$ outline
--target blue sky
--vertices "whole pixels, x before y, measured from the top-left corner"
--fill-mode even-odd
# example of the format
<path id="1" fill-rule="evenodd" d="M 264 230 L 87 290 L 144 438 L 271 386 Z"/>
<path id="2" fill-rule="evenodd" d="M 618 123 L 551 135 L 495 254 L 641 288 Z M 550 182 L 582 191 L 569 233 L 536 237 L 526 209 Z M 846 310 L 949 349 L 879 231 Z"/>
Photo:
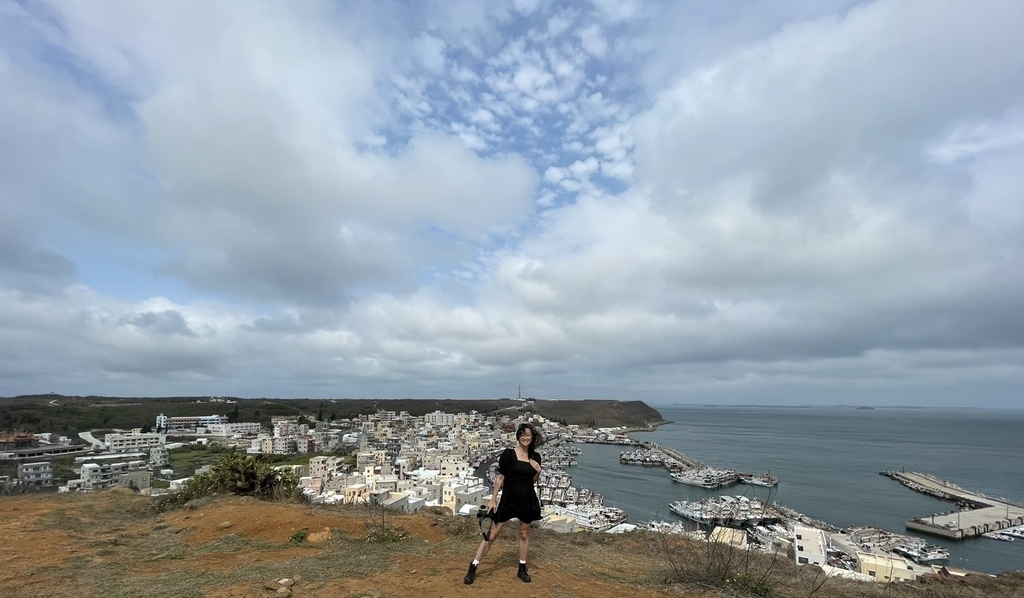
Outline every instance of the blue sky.
<path id="1" fill-rule="evenodd" d="M 298 397 L 498 397 L 523 392 L 536 397 L 642 399 L 652 403 L 833 403 L 1017 407 L 1024 383 L 1024 110 L 1024 57 L 1018 48 L 1024 8 L 1019 2 L 666 2 L 517 0 L 509 2 L 7 2 L 0 5 L 0 306 L 0 396 L 39 392 L 155 396 L 184 394 Z"/>

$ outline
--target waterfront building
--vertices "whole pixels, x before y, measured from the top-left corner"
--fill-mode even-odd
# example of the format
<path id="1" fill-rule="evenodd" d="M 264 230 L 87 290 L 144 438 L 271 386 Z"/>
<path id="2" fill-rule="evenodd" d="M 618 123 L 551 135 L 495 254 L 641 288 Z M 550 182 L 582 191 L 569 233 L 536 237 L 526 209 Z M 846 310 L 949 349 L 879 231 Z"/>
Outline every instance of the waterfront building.
<path id="1" fill-rule="evenodd" d="M 918 575 L 931 572 L 931 568 L 912 564 L 904 558 L 888 553 L 870 553 L 858 551 L 856 555 L 858 560 L 858 572 L 868 576 L 879 582 L 913 581 Z"/>
<path id="2" fill-rule="evenodd" d="M 798 565 L 805 565 L 809 564 L 819 566 L 825 564 L 827 560 L 828 542 L 823 531 L 812 527 L 796 524 L 793 528 L 793 535 L 794 559 Z"/>

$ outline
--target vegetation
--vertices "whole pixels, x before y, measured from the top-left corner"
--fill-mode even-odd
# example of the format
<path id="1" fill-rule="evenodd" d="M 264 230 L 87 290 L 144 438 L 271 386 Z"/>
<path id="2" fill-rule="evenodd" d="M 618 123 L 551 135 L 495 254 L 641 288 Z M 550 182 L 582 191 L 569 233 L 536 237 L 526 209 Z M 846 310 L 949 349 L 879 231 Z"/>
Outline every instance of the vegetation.
<path id="1" fill-rule="evenodd" d="M 82 397 L 47 394 L 0 398 L 0 431 L 44 431 L 72 436 L 80 431 L 102 429 L 132 429 L 155 425 L 156 417 L 161 413 L 171 416 L 224 415 L 232 421 L 258 422 L 269 428 L 272 416 L 304 417 L 310 423 L 354 418 L 380 410 L 405 411 L 417 416 L 438 410 L 451 413 L 475 411 L 482 413 L 508 412 L 511 416 L 523 402 L 512 399 L 473 400 L 391 399 L 387 400 L 355 399 L 247 399 L 224 397 L 234 403 L 211 402 L 209 397 L 174 397 L 152 398 L 128 397 Z M 641 401 L 584 400 L 575 401 L 536 400 L 533 412 L 566 424 L 642 427 L 663 419 L 658 412 Z"/>
<path id="2" fill-rule="evenodd" d="M 181 447 L 168 451 L 170 462 L 169 466 L 175 473 L 176 477 L 186 477 L 193 474 L 196 470 L 213 463 L 216 459 L 224 454 L 226 450 L 218 443 L 211 443 L 207 446 L 187 444 Z"/>
<path id="3" fill-rule="evenodd" d="M 213 462 L 209 471 L 196 475 L 189 480 L 180 492 L 162 498 L 158 507 L 164 509 L 184 505 L 190 501 L 218 494 L 230 494 L 253 497 L 268 500 L 296 499 L 301 496 L 298 483 L 298 476 L 291 472 L 275 469 L 273 465 L 259 455 L 249 455 L 239 452 L 230 452 L 222 455 Z"/>

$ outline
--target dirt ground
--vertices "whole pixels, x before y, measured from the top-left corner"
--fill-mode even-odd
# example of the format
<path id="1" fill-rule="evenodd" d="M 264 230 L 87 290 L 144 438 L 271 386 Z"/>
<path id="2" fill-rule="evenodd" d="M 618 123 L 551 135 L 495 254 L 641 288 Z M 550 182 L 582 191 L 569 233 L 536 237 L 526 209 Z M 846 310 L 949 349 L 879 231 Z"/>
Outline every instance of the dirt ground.
<path id="1" fill-rule="evenodd" d="M 381 517 L 366 510 L 262 502 L 243 498 L 218 498 L 193 508 L 160 514 L 151 510 L 151 500 L 123 491 L 76 495 L 33 495 L 0 499 L 0 534 L 7 548 L 0 574 L 0 596 L 205 596 L 225 598 L 286 595 L 360 597 L 498 596 L 525 595 L 562 597 L 609 596 L 661 597 L 687 595 L 654 579 L 650 554 L 633 554 L 633 549 L 607 551 L 597 544 L 579 552 L 592 558 L 573 558 L 570 544 L 562 537 L 552 546 L 553 534 L 535 531 L 531 548 L 532 585 L 517 580 L 517 545 L 512 529 L 507 530 L 480 566 L 475 584 L 468 586 L 461 581 L 476 545 L 475 523 L 430 513 L 410 516 L 386 515 L 385 526 L 404 532 L 406 538 L 383 544 L 365 542 L 365 536 Z"/>
<path id="2" fill-rule="evenodd" d="M 771 572 L 770 592 L 757 591 L 744 563 L 713 547 L 657 534 L 560 534 L 536 529 L 531 533 L 530 570 L 534 582 L 528 585 L 516 579 L 518 559 L 515 531 L 507 528 L 479 567 L 476 583 L 468 587 L 461 581 L 481 537 L 475 521 L 427 510 L 407 517 L 358 507 L 328 507 L 258 501 L 239 497 L 206 498 L 182 509 L 159 513 L 152 500 L 121 489 L 101 493 L 0 497 L 0 534 L 5 552 L 0 567 L 0 596 L 45 597 L 163 598 L 309 596 L 351 598 L 544 596 L 558 598 L 619 596 L 709 598 L 761 595 L 789 598 L 824 596 L 831 598 L 1024 598 L 1024 572 L 1011 572 L 997 577 L 978 575 L 958 580 L 933 577 L 906 584 L 875 584 L 832 579 L 824 583 L 820 570 L 766 557 L 750 562 L 751 571 Z M 737 565 L 724 585 L 709 583 L 706 572 L 727 562 Z M 693 560 L 703 554 L 726 555 L 727 560 Z"/>

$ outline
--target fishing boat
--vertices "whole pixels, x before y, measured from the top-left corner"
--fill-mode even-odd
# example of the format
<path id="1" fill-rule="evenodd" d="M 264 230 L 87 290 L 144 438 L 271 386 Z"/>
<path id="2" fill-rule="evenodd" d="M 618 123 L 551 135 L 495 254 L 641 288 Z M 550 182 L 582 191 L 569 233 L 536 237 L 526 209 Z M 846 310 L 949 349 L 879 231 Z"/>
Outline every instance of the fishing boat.
<path id="1" fill-rule="evenodd" d="M 669 475 L 675 482 L 711 489 L 731 485 L 739 481 L 739 477 L 735 471 L 731 470 L 707 468 L 693 470 L 673 473 Z"/>
<path id="2" fill-rule="evenodd" d="M 735 528 L 748 528 L 760 525 L 770 525 L 779 522 L 779 515 L 773 512 L 769 506 L 757 499 L 751 500 L 744 496 L 718 496 L 695 501 L 678 500 L 670 503 L 669 508 L 673 513 L 696 522 L 709 525 L 717 525 Z"/>
<path id="3" fill-rule="evenodd" d="M 949 551 L 941 546 L 933 545 L 925 545 L 923 542 L 914 544 L 904 544 L 898 545 L 891 550 L 895 553 L 908 558 L 918 563 L 923 564 L 948 560 L 949 558 Z"/>
<path id="4" fill-rule="evenodd" d="M 779 481 L 776 477 L 772 476 L 770 470 L 764 474 L 745 476 L 740 476 L 739 481 L 746 484 L 764 487 L 774 487 L 778 485 Z"/>

